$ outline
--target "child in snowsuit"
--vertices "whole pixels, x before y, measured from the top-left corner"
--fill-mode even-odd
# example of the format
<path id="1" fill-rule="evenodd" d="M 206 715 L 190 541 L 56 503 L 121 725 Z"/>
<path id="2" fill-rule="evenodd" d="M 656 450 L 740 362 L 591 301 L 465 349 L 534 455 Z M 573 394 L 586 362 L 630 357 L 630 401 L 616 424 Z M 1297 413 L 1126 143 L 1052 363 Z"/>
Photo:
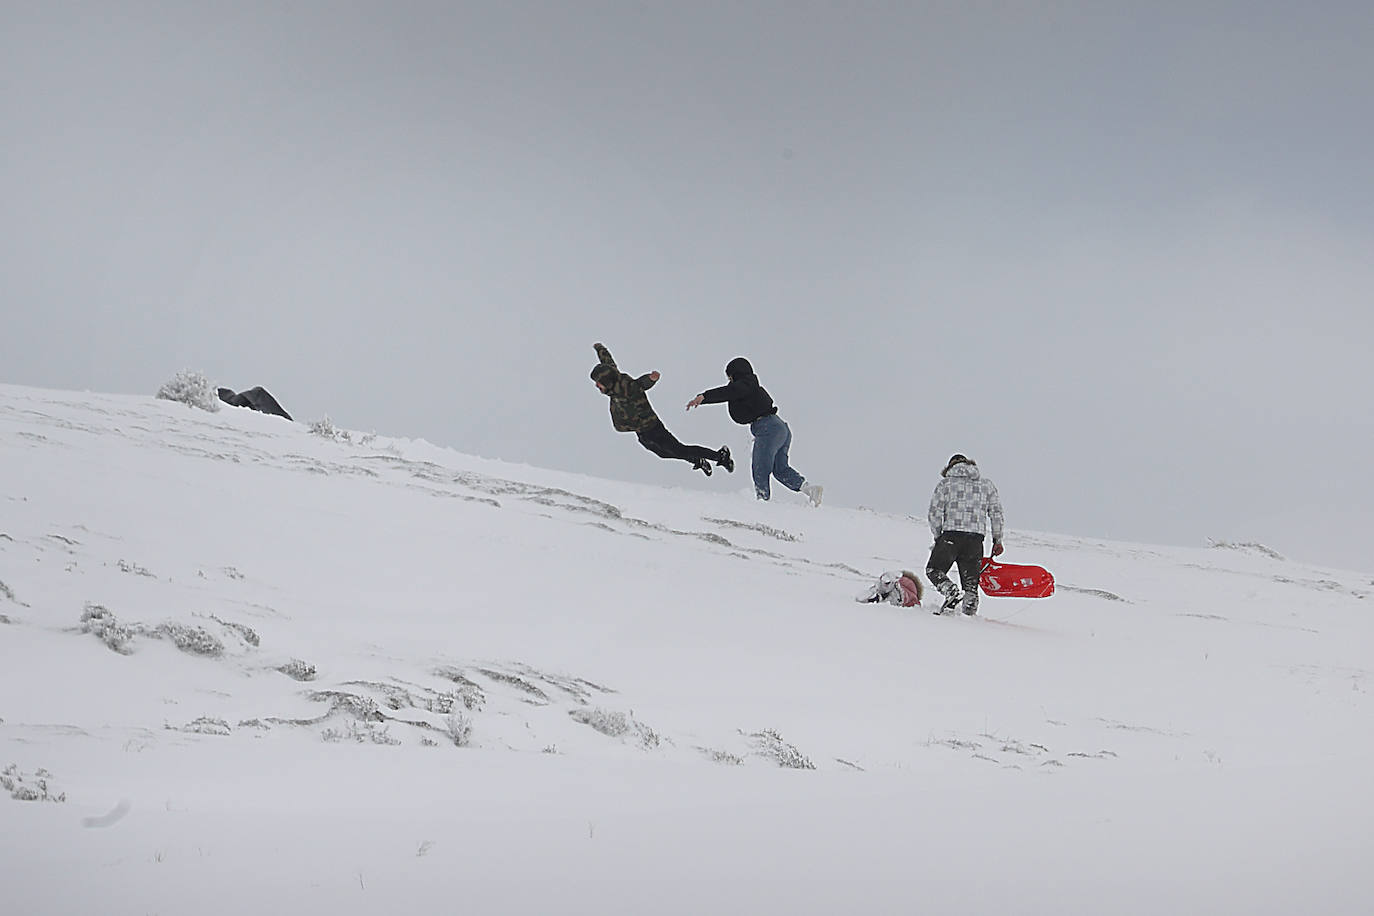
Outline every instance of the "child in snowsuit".
<path id="1" fill-rule="evenodd" d="M 936 615 L 951 610 L 962 602 L 964 615 L 976 615 L 979 601 L 979 581 L 982 567 L 985 520 L 990 521 L 993 540 L 991 555 L 995 557 L 1003 552 L 1003 510 L 997 489 L 990 479 L 982 477 L 976 464 L 960 453 L 950 458 L 932 495 L 928 512 L 928 521 L 935 540 L 929 557 L 926 573 L 932 583 L 946 598 Z M 947 571 L 957 561 L 963 593 L 948 577 Z"/>
<path id="2" fill-rule="evenodd" d="M 894 570 L 883 573 L 875 584 L 855 598 L 862 603 L 879 603 L 884 602 L 898 606 L 908 607 L 919 606 L 923 595 L 923 588 L 915 573 L 907 570 Z"/>
<path id="3" fill-rule="evenodd" d="M 614 429 L 623 432 L 634 432 L 642 446 L 662 458 L 685 460 L 709 477 L 712 472 L 711 461 L 731 472 L 735 469 L 728 448 L 722 446 L 718 451 L 681 443 L 665 428 L 650 404 L 645 391 L 659 381 L 660 375 L 656 370 L 637 378 L 619 371 L 609 351 L 599 342 L 594 345 L 599 358 L 599 364 L 591 370 L 590 376 L 600 391 L 611 399 L 609 407 Z"/>
<path id="4" fill-rule="evenodd" d="M 749 361 L 738 356 L 726 365 L 728 384 L 702 392 L 686 405 L 688 410 L 706 403 L 727 403 L 730 416 L 737 423 L 748 426 L 754 438 L 751 464 L 757 499 L 767 501 L 770 497 L 770 474 L 789 489 L 803 493 L 815 507 L 820 505 L 823 492 L 822 486 L 810 483 L 787 463 L 792 436 L 790 428 L 777 414 L 777 409 L 768 393 L 761 385 Z"/>

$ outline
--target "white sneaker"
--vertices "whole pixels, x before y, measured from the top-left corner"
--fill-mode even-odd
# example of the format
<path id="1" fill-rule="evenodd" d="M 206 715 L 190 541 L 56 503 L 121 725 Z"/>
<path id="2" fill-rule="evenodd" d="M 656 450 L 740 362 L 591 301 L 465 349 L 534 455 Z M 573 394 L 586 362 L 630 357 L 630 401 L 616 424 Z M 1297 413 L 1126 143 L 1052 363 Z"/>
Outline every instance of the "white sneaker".
<path id="1" fill-rule="evenodd" d="M 805 483 L 800 487 L 800 492 L 804 494 L 809 500 L 812 506 L 817 507 L 821 505 L 823 493 L 823 487 L 819 485 Z"/>

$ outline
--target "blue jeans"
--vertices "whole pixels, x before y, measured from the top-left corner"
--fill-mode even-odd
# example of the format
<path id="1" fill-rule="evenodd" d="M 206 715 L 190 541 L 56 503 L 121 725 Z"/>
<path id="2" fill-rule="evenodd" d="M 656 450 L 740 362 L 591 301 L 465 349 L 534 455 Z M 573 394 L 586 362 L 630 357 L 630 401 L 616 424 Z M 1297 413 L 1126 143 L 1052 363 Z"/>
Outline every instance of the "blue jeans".
<path id="1" fill-rule="evenodd" d="M 774 413 L 754 421 L 750 426 L 754 441 L 752 453 L 752 472 L 757 498 L 764 500 L 770 499 L 770 474 L 786 487 L 798 492 L 806 479 L 788 464 L 788 453 L 792 439 L 791 428 Z"/>

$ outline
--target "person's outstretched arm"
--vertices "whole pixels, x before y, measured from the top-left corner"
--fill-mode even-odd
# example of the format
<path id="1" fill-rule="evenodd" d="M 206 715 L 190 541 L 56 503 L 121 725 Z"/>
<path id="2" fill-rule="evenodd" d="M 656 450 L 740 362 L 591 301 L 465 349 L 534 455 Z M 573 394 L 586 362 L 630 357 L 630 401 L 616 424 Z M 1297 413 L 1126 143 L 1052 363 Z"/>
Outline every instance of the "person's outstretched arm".
<path id="1" fill-rule="evenodd" d="M 618 371 L 618 368 L 609 351 L 603 344 L 598 342 L 594 344 L 594 348 L 602 364 Z"/>
<path id="2" fill-rule="evenodd" d="M 734 390 L 735 382 L 733 380 L 726 385 L 704 391 L 688 402 L 686 409 L 690 409 L 705 403 L 723 403 L 728 401 Z"/>
<path id="3" fill-rule="evenodd" d="M 639 377 L 636 381 L 646 390 L 652 387 L 660 379 L 660 373 L 656 370 Z"/>

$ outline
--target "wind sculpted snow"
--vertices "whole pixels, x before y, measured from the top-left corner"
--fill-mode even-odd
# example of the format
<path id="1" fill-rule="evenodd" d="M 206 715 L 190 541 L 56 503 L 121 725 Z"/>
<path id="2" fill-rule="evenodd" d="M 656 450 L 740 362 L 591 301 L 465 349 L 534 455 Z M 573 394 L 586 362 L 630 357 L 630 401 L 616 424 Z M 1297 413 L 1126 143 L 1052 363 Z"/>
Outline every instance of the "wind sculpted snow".
<path id="1" fill-rule="evenodd" d="M 923 568 L 930 534 L 918 520 L 924 489 L 879 512 L 753 500 L 745 479 L 722 475 L 719 494 L 660 489 L 493 462 L 410 441 L 293 424 L 241 410 L 209 414 L 157 399 L 0 387 L 0 848 L 7 912 L 376 912 L 416 908 L 514 913 L 1359 912 L 1370 896 L 1367 770 L 1373 761 L 1370 575 L 1295 564 L 1251 542 L 1180 550 L 1009 529 L 1007 560 L 1048 566 L 1061 584 L 1053 599 L 985 599 L 980 619 L 934 617 L 928 609 L 856 604 L 852 597 L 886 567 Z"/>

